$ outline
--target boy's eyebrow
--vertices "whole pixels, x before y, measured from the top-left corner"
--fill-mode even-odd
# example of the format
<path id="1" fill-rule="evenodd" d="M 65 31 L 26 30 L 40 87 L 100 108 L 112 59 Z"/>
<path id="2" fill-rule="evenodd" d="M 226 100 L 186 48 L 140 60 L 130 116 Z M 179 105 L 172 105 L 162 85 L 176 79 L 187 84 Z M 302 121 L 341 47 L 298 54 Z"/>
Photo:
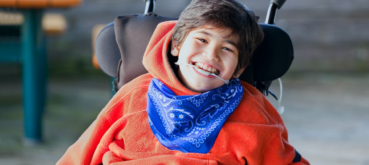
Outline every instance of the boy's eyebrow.
<path id="1" fill-rule="evenodd" d="M 230 40 L 225 40 L 226 42 L 232 45 L 237 48 L 237 47 L 236 43 Z"/>
<path id="2" fill-rule="evenodd" d="M 225 39 L 225 43 L 226 42 L 232 45 L 237 48 L 237 46 L 235 42 L 231 40 L 227 39 Z M 211 36 L 213 35 L 205 31 L 200 30 L 202 31 L 198 31 L 198 33 L 200 33 L 210 36 Z"/>

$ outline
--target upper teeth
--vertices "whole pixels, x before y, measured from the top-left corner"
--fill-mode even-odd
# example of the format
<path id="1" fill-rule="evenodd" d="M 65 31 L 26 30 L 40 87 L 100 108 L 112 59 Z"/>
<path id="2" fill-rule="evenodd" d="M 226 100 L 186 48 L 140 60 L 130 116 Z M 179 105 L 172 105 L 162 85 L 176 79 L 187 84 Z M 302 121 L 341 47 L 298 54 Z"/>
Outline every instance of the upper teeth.
<path id="1" fill-rule="evenodd" d="M 219 72 L 218 70 L 210 66 L 206 65 L 204 65 L 204 63 L 197 62 L 197 63 L 194 64 L 194 65 L 203 70 L 216 74 L 220 73 Z"/>

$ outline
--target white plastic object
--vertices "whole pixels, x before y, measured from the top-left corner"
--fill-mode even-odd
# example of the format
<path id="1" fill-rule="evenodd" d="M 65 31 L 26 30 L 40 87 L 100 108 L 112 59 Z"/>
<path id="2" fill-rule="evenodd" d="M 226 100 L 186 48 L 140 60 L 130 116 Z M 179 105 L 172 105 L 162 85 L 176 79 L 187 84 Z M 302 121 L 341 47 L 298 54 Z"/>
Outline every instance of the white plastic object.
<path id="1" fill-rule="evenodd" d="M 281 106 L 283 91 L 283 87 L 281 78 L 278 78 L 280 87 L 280 96 L 278 100 L 278 107 L 277 112 L 278 110 L 279 114 L 283 114 L 285 110 L 284 107 L 285 106 Z"/>
<path id="2" fill-rule="evenodd" d="M 229 84 L 229 80 L 225 80 L 222 78 L 213 73 L 207 72 L 201 69 L 200 69 L 197 67 L 193 65 L 185 63 L 181 63 L 177 62 L 174 64 L 179 65 L 185 65 L 190 66 L 197 70 L 199 72 L 205 75 L 210 75 L 214 76 L 219 79 L 225 82 L 225 84 Z"/>

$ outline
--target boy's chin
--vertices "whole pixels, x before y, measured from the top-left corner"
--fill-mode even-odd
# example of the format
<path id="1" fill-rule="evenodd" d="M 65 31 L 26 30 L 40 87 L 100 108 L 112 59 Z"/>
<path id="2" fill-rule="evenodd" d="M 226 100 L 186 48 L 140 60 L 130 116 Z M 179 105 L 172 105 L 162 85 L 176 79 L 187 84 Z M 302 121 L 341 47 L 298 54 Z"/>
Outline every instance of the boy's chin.
<path id="1" fill-rule="evenodd" d="M 180 81 L 190 90 L 202 93 L 212 90 L 221 86 L 224 85 L 224 82 L 216 78 L 208 79 L 209 78 L 204 78 L 200 76 L 192 76 L 189 78 L 185 78 L 181 72 L 180 71 L 176 73 Z"/>
<path id="2" fill-rule="evenodd" d="M 206 92 L 217 88 L 222 86 L 223 84 L 224 86 L 224 82 L 213 81 L 213 82 L 196 83 L 188 87 L 191 89 L 191 90 L 203 93 L 204 92 Z"/>

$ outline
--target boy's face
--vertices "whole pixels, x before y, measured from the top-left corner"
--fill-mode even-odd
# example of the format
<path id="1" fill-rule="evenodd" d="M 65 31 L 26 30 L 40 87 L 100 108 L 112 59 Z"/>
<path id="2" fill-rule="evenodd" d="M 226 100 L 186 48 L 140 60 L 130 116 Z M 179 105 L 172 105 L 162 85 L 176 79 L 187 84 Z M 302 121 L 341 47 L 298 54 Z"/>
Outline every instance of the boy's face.
<path id="1" fill-rule="evenodd" d="M 189 33 L 181 45 L 174 45 L 171 52 L 173 56 L 178 56 L 178 63 L 185 63 L 194 65 L 201 69 L 215 74 L 225 80 L 228 80 L 238 76 L 233 76 L 235 70 L 238 63 L 238 50 L 236 46 L 237 42 L 237 36 L 230 36 L 231 30 L 227 28 L 225 29 L 216 28 L 209 25 L 208 25 L 195 29 L 189 32 Z M 206 75 L 194 69 L 193 67 L 185 65 L 180 65 L 177 75 L 181 82 L 187 87 L 195 91 L 204 92 L 217 88 L 224 85 L 224 81 L 221 80 L 212 75 Z"/>

